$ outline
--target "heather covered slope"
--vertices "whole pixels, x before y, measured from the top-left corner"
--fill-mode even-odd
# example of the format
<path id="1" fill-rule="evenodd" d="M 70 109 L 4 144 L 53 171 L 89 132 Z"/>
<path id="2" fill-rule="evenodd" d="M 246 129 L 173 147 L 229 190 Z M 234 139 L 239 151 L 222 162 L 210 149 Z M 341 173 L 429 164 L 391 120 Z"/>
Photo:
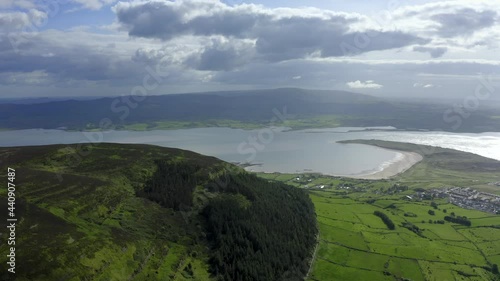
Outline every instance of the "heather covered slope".
<path id="1" fill-rule="evenodd" d="M 285 185 L 262 180 L 218 159 L 186 151 L 145 145 L 90 144 L 83 145 L 0 148 L 1 169 L 16 168 L 16 215 L 18 219 L 16 253 L 16 280 L 207 280 L 220 278 L 226 280 L 299 280 L 306 272 L 315 242 L 316 232 L 315 216 L 311 201 L 303 191 Z M 0 192 L 0 208 L 7 209 L 6 190 Z M 2 265 L 6 262 L 7 244 L 2 244 L 0 248 Z M 5 217 L 0 226 L 5 229 Z M 237 257 L 227 255 L 239 252 Z M 2 233 L 3 241 L 8 233 Z"/>

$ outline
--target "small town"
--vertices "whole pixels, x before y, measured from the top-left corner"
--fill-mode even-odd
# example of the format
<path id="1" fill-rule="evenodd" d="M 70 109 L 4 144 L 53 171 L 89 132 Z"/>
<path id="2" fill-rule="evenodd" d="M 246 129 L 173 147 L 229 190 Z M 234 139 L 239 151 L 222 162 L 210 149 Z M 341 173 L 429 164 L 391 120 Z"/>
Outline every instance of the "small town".
<path id="1" fill-rule="evenodd" d="M 498 195 L 479 191 L 469 187 L 465 188 L 461 187 L 446 187 L 448 188 L 434 189 L 416 193 L 417 198 L 425 199 L 432 198 L 448 198 L 449 202 L 462 208 L 473 209 L 500 215 L 500 196 Z M 499 182 L 493 184 L 497 185 L 500 184 Z"/>

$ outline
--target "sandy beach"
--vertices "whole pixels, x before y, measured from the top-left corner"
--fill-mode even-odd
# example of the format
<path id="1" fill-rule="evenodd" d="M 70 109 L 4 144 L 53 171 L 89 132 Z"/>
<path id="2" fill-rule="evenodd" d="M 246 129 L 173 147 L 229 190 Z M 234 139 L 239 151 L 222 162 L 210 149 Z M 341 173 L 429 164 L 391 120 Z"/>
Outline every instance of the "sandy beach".
<path id="1" fill-rule="evenodd" d="M 396 158 L 391 161 L 386 163 L 382 166 L 380 171 L 376 171 L 372 173 L 360 175 L 348 176 L 348 177 L 360 179 L 368 179 L 372 180 L 385 179 L 390 178 L 394 176 L 404 172 L 422 160 L 423 158 L 420 154 L 412 152 L 395 151 L 399 153 Z"/>

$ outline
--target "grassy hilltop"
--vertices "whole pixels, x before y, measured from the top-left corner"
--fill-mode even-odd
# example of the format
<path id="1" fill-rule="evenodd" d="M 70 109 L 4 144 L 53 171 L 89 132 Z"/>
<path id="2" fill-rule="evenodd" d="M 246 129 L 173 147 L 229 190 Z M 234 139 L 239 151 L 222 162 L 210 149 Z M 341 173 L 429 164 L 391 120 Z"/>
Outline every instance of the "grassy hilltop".
<path id="1" fill-rule="evenodd" d="M 0 148 L 0 168 L 5 171 L 10 167 L 16 169 L 16 215 L 18 219 L 16 249 L 16 280 L 265 280 L 299 280 L 306 274 L 316 239 L 316 227 L 315 216 L 311 201 L 303 191 L 280 183 L 270 183 L 220 160 L 187 151 L 144 145 L 99 144 L 95 145 L 57 145 L 33 147 Z M 6 267 L 7 243 L 0 244 L 0 262 Z M 6 188 L 0 191 L 0 209 L 7 210 Z M 6 218 L 2 218 L 0 228 L 5 229 Z M 9 275 L 1 275 L 0 279 L 9 281 Z M 2 242 L 9 233 L 2 232 Z"/>

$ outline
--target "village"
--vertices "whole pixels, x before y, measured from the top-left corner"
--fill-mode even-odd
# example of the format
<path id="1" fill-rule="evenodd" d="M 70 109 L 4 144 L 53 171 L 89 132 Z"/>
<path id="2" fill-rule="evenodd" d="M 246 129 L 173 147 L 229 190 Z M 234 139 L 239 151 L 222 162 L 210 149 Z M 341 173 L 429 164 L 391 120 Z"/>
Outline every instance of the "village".
<path id="1" fill-rule="evenodd" d="M 425 199 L 438 198 L 448 198 L 450 203 L 466 209 L 473 209 L 500 215 L 500 196 L 498 195 L 479 191 L 469 187 L 465 188 L 461 187 L 448 187 L 446 188 L 435 189 L 418 192 L 413 198 Z M 497 186 L 499 183 L 495 183 Z"/>
<path id="2" fill-rule="evenodd" d="M 447 199 L 450 203 L 466 209 L 472 209 L 486 212 L 494 214 L 500 214 L 500 195 L 479 191 L 469 187 L 442 187 L 444 188 L 430 189 L 415 188 L 416 193 L 412 195 L 406 195 L 404 199 L 413 201 L 441 199 Z M 310 174 L 302 174 L 293 179 L 294 182 L 298 183 L 305 189 L 327 189 L 334 188 L 338 190 L 342 190 L 347 193 L 362 192 L 366 192 L 366 188 L 350 183 L 342 183 L 335 185 L 327 183 L 321 184 L 314 184 L 314 180 L 320 175 Z M 401 185 L 397 183 L 387 188 L 382 188 L 371 190 L 376 194 L 383 194 L 390 195 L 408 191 L 409 187 L 405 185 Z M 500 182 L 492 182 L 487 185 L 500 186 Z"/>

